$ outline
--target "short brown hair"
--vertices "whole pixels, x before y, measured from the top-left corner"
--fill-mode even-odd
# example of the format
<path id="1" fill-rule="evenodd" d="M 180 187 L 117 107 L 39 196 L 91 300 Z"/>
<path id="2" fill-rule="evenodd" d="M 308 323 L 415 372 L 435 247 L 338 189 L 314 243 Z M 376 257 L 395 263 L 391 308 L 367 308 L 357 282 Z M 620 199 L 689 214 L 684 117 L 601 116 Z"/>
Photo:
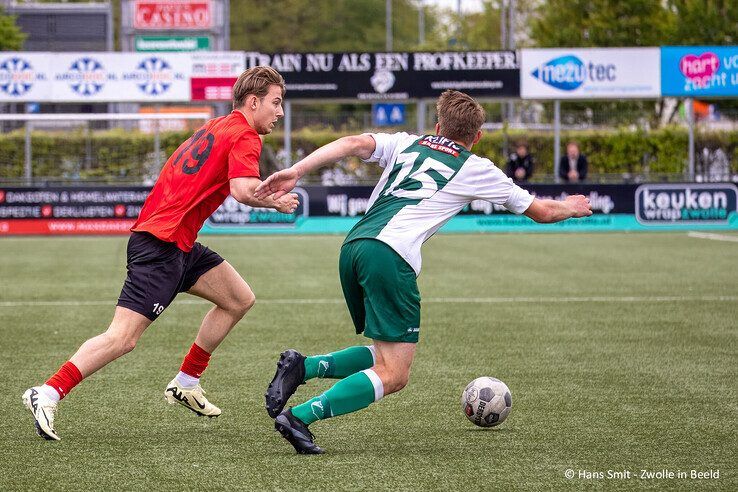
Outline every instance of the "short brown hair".
<path id="1" fill-rule="evenodd" d="M 446 90 L 439 96 L 436 107 L 440 135 L 459 142 L 471 143 L 486 119 L 486 112 L 473 98 L 466 94 L 455 90 Z"/>
<path id="2" fill-rule="evenodd" d="M 267 66 L 257 66 L 246 70 L 239 76 L 233 87 L 233 109 L 240 108 L 245 104 L 245 100 L 248 95 L 252 94 L 260 99 L 266 96 L 271 85 L 277 85 L 281 87 L 283 98 L 285 93 L 285 82 L 282 76 L 274 68 Z"/>

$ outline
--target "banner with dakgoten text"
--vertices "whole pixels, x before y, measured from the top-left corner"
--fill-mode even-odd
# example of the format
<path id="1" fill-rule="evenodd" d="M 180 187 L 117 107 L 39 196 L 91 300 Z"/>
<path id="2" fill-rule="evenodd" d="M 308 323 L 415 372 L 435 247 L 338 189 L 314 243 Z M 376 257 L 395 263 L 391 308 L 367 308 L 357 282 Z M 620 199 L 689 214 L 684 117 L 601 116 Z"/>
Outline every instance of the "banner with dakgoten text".
<path id="1" fill-rule="evenodd" d="M 589 230 L 652 230 L 694 228 L 738 228 L 738 190 L 733 183 L 657 183 L 610 185 L 588 184 L 531 184 L 524 187 L 538 198 L 561 200 L 572 194 L 583 194 L 589 198 L 595 215 L 586 220 L 570 220 L 555 226 L 560 229 Z M 0 235 L 27 234 L 126 234 L 134 223 L 150 190 L 144 186 L 122 186 L 92 187 L 73 186 L 69 187 L 0 187 Z M 303 186 L 295 189 L 300 201 L 298 209 L 292 214 L 283 214 L 271 209 L 249 207 L 229 197 L 206 221 L 201 232 L 230 234 L 244 232 L 345 233 L 367 211 L 372 186 Z M 442 230 L 446 231 L 543 230 L 553 230 L 550 226 L 536 224 L 525 216 L 514 216 L 501 207 L 482 200 L 475 200 Z"/>

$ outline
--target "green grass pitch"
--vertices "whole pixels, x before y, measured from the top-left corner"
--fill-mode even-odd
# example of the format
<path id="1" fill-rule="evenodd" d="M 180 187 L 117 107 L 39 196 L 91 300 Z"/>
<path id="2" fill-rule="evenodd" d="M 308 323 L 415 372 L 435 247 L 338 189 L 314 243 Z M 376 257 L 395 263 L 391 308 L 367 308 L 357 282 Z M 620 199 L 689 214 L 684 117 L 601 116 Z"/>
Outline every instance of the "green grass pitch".
<path id="1" fill-rule="evenodd" d="M 693 238 L 684 233 L 632 234 L 440 235 L 424 246 L 424 268 L 418 283 L 423 297 L 421 337 L 409 387 L 362 412 L 313 424 L 316 442 L 328 450 L 324 456 L 297 456 L 275 431 L 263 407 L 263 395 L 280 351 L 291 346 L 305 353 L 322 353 L 367 341 L 354 335 L 338 284 L 337 263 L 341 237 L 205 237 L 200 239 L 228 259 L 253 287 L 258 303 L 216 352 L 202 382 L 210 398 L 223 409 L 223 416 L 209 422 L 163 401 L 163 388 L 176 372 L 208 306 L 183 294 L 143 336 L 136 350 L 84 381 L 60 406 L 56 427 L 63 441 L 46 443 L 34 434 L 31 416 L 21 404 L 21 393 L 56 370 L 85 339 L 107 328 L 124 276 L 126 238 L 7 238 L 0 240 L 0 409 L 0 490 L 32 489 L 379 490 L 563 490 L 591 488 L 630 490 L 637 488 L 738 490 L 738 243 Z M 481 374 L 497 377 L 508 383 L 513 395 L 512 415 L 500 427 L 488 430 L 474 427 L 462 414 L 459 401 L 464 385 Z M 318 380 L 301 387 L 291 401 L 299 403 L 328 387 L 330 381 Z M 640 478 L 642 471 L 687 472 L 688 478 Z M 691 479 L 691 471 L 719 471 L 719 478 Z M 567 469 L 576 471 L 573 480 L 564 477 Z"/>

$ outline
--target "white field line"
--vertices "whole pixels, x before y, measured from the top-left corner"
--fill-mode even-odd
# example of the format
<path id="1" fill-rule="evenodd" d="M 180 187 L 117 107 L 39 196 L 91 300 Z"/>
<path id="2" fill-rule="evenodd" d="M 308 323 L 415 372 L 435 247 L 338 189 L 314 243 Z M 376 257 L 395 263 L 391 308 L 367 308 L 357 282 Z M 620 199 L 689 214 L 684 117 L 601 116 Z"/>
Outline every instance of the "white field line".
<path id="1" fill-rule="evenodd" d="M 421 303 L 444 304 L 502 304 L 525 303 L 606 303 L 613 302 L 636 303 L 673 302 L 738 302 L 738 295 L 705 295 L 701 296 L 593 296 L 579 297 L 498 297 L 476 298 L 424 298 Z M 111 306 L 115 305 L 115 299 L 105 300 L 78 301 L 74 300 L 26 300 L 0 301 L 0 307 L 73 306 Z M 265 299 L 257 300 L 257 304 L 322 304 L 344 304 L 344 299 L 333 298 L 335 299 Z M 211 304 L 207 301 L 194 299 L 175 300 L 175 304 Z"/>
<path id="2" fill-rule="evenodd" d="M 696 232 L 692 231 L 688 233 L 689 237 L 705 239 L 721 241 L 738 242 L 738 236 L 727 235 L 721 234 L 712 233 Z"/>

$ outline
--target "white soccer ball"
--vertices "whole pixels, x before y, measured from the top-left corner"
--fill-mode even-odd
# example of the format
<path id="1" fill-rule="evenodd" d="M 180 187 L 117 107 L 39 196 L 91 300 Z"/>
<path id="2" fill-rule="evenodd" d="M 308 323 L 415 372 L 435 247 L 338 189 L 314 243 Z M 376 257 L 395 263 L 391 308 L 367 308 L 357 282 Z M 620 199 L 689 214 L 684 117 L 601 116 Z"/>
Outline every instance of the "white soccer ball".
<path id="1" fill-rule="evenodd" d="M 480 377 L 468 383 L 461 396 L 462 410 L 468 419 L 476 425 L 483 427 L 492 427 L 501 424 L 510 413 L 512 404 L 511 392 L 505 383 L 495 378 L 489 377 Z"/>

